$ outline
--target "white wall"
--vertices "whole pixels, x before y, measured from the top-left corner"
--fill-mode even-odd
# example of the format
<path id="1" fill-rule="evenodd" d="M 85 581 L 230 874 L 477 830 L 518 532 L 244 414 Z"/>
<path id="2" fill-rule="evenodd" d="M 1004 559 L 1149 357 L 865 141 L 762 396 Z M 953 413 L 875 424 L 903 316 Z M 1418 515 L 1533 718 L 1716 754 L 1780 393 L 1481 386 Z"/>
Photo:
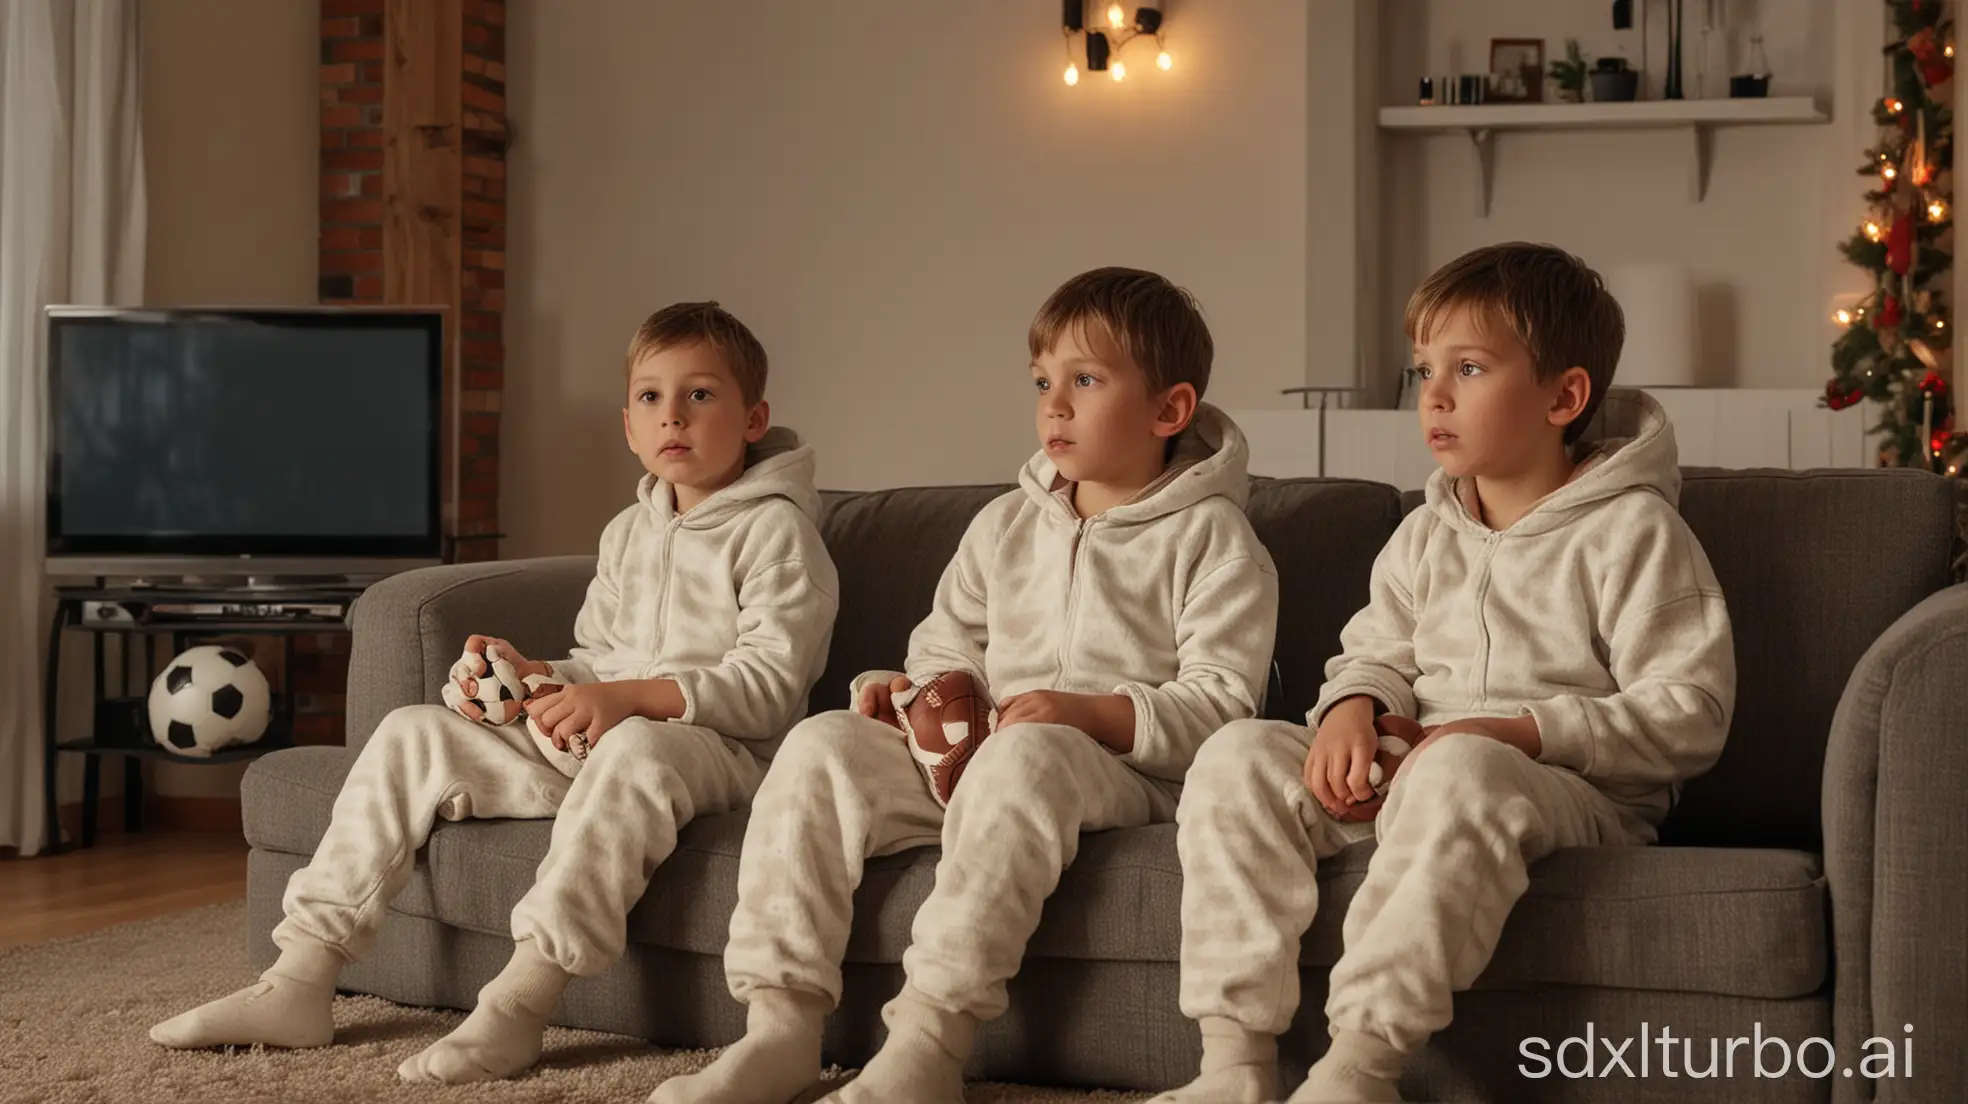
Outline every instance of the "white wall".
<path id="1" fill-rule="evenodd" d="M 1466 137 L 1384 136 L 1382 224 L 1386 239 L 1379 332 L 1387 353 L 1377 370 L 1384 376 L 1398 370 L 1405 349 L 1399 317 L 1407 293 L 1432 269 L 1476 245 L 1517 238 L 1554 242 L 1602 269 L 1627 262 L 1674 261 L 1691 267 L 1701 288 L 1702 382 L 1721 387 L 1813 387 L 1829 376 L 1830 311 L 1839 293 L 1864 289 L 1865 274 L 1845 263 L 1834 248 L 1861 217 L 1864 183 L 1853 170 L 1873 135 L 1869 107 L 1878 94 L 1884 9 L 1867 0 L 1729 0 L 1724 5 L 1736 31 L 1712 36 L 1708 95 L 1726 95 L 1726 75 L 1748 66 L 1748 25 L 1760 24 L 1773 79 L 1771 95 L 1811 95 L 1834 116 L 1832 125 L 1716 129 L 1708 195 L 1699 205 L 1689 196 L 1689 137 L 1676 131 L 1502 133 L 1496 140 L 1493 203 L 1488 219 L 1474 214 L 1477 169 Z M 1566 37 L 1576 37 L 1588 56 L 1622 55 L 1639 65 L 1638 31 L 1613 32 L 1607 4 L 1546 0 L 1383 0 L 1381 91 L 1386 103 L 1412 103 L 1421 73 L 1483 70 L 1491 37 L 1543 37 L 1548 62 L 1562 56 Z M 1665 6 L 1651 4 L 1651 94 L 1658 96 L 1665 67 Z M 1693 98 L 1698 34 L 1684 35 L 1684 82 Z M 1694 24 L 1703 4 L 1689 0 L 1684 9 Z"/>
<path id="2" fill-rule="evenodd" d="M 616 431 L 625 341 L 645 313 L 674 299 L 717 297 L 746 321 L 769 348 L 774 415 L 817 445 L 827 487 L 1007 480 L 1032 449 L 1024 333 L 1037 306 L 1064 277 L 1101 263 L 1152 267 L 1193 290 L 1203 301 L 1219 350 L 1209 398 L 1227 407 L 1266 404 L 1303 378 L 1306 355 L 1307 7 L 1302 0 L 1170 3 L 1167 30 L 1176 69 L 1160 74 L 1140 42 L 1125 55 L 1134 73 L 1123 85 L 1095 73 L 1066 88 L 1058 0 L 858 0 L 853 5 L 513 1 L 509 14 L 510 96 L 519 140 L 512 150 L 502 521 L 507 557 L 591 549 L 603 522 L 626 503 L 637 469 Z"/>

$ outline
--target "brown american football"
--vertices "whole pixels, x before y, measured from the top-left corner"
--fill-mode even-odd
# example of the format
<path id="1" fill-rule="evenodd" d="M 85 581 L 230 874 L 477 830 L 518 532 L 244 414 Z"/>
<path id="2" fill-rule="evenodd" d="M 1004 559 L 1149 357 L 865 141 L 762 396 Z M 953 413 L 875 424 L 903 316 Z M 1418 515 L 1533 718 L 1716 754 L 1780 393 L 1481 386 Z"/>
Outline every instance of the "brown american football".
<path id="1" fill-rule="evenodd" d="M 914 690 L 912 699 L 897 710 L 897 719 L 908 742 L 911 753 L 923 771 L 937 802 L 947 805 L 970 758 L 995 726 L 996 714 L 988 696 L 969 673 L 959 671 L 941 674 Z"/>
<path id="2" fill-rule="evenodd" d="M 1351 808 L 1337 819 L 1358 823 L 1370 822 L 1376 819 L 1401 764 L 1415 745 L 1433 730 L 1406 718 L 1386 713 L 1374 720 L 1374 729 L 1379 744 L 1370 774 L 1370 783 L 1376 797 Z"/>

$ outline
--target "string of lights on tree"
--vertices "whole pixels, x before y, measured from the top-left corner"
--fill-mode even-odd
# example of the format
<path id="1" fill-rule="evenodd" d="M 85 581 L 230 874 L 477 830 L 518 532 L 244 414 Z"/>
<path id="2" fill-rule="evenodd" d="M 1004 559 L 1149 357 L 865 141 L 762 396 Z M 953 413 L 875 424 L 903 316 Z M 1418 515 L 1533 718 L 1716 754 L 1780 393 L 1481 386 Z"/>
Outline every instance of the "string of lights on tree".
<path id="1" fill-rule="evenodd" d="M 1833 378 L 1827 383 L 1824 404 L 1835 411 L 1867 400 L 1880 404 L 1880 464 L 1921 468 L 1968 476 L 1968 432 L 1957 432 L 1950 359 L 1952 332 L 1946 288 L 1952 265 L 1952 82 L 1954 75 L 1953 23 L 1940 0 L 1884 0 L 1893 22 L 1893 40 L 1886 48 L 1891 86 L 1873 108 L 1880 135 L 1859 172 L 1876 182 L 1866 196 L 1870 211 L 1854 235 L 1839 247 L 1846 258 L 1872 275 L 1874 288 L 1856 303 L 1833 313 L 1843 330 L 1832 348 Z"/>
<path id="2" fill-rule="evenodd" d="M 1125 80 L 1129 71 L 1119 56 L 1125 47 L 1137 37 L 1150 36 L 1158 46 L 1156 65 L 1162 72 L 1173 69 L 1173 59 L 1163 39 L 1160 0 L 1137 1 L 1131 17 L 1121 2 L 1104 5 L 1105 29 L 1087 29 L 1085 16 L 1089 7 L 1099 7 L 1098 0 L 1063 0 L 1063 21 L 1067 63 L 1062 77 L 1069 87 L 1079 84 L 1081 71 L 1073 53 L 1073 36 L 1083 34 L 1087 70 L 1095 72 L 1106 71 L 1116 83 Z"/>

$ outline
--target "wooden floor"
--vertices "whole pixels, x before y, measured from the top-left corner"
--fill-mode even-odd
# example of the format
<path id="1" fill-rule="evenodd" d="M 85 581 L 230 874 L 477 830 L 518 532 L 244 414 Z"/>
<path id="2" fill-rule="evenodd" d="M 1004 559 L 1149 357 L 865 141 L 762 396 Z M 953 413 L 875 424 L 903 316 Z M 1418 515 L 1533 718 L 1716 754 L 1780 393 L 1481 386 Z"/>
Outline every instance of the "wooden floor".
<path id="1" fill-rule="evenodd" d="M 100 834 L 94 847 L 47 857 L 0 859 L 0 883 L 7 906 L 0 909 L 0 949 L 93 931 L 102 928 L 244 897 L 248 847 L 239 835 L 227 832 L 161 832 L 130 835 L 115 833 Z"/>

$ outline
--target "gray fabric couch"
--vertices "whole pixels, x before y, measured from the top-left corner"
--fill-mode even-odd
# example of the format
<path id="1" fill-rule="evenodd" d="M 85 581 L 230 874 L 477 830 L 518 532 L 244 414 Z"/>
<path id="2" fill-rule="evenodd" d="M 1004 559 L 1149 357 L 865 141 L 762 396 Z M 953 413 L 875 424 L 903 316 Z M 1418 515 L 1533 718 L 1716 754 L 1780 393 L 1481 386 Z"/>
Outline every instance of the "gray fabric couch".
<path id="1" fill-rule="evenodd" d="M 1948 585 L 1954 531 L 1952 487 L 1938 477 L 1906 472 L 1688 472 L 1681 504 L 1725 587 L 1734 620 L 1741 685 L 1733 732 L 1719 766 L 1690 786 L 1655 848 L 1564 850 L 1539 863 L 1484 978 L 1456 1000 L 1456 1020 L 1410 1067 L 1407 1098 L 1446 1101 L 1932 1101 L 1968 1099 L 1968 678 L 1968 587 Z M 1172 826 L 1091 835 L 1050 903 L 1004 1015 L 982 1032 L 971 1075 L 1005 1081 L 1153 1089 L 1180 1084 L 1195 1073 L 1200 1039 L 1178 1010 L 1179 869 Z M 575 557 L 418 570 L 375 585 L 355 607 L 346 746 L 289 749 L 258 760 L 243 780 L 245 830 L 251 846 L 249 939 L 254 960 L 267 964 L 283 883 L 314 851 L 355 752 L 391 708 L 431 700 L 468 632 L 502 633 L 530 655 L 563 654 L 594 561 Z M 725 1045 L 743 1033 L 743 1010 L 727 995 L 720 960 L 735 892 L 743 814 L 694 823 L 630 919 L 631 949 L 613 970 L 570 987 L 558 1021 L 690 1048 Z M 443 824 L 432 837 L 372 956 L 344 973 L 345 987 L 405 1003 L 465 1008 L 509 953 L 508 912 L 530 882 L 549 839 L 548 821 Z M 1345 619 L 1364 601 L 1371 560 L 1416 497 L 1357 480 L 1258 480 L 1248 512 L 1280 567 L 1282 612 L 1268 716 L 1303 719 Z M 829 667 L 810 700 L 815 711 L 843 706 L 853 673 L 896 664 L 969 517 L 1002 488 L 962 487 L 828 495 L 824 534 L 841 571 L 843 602 Z M 1652 1077 L 1524 1078 L 1521 1040 L 1637 1036 L 1643 1023 L 1695 1040 L 1701 1067 L 1710 1037 L 1830 1038 L 1848 1067 L 1874 1034 L 1901 1044 L 1914 1024 L 1915 1079 L 1757 1078 L 1746 1048 L 1732 1080 L 1663 1079 L 1656 1044 Z M 937 852 L 928 849 L 873 861 L 857 897 L 843 1003 L 828 1025 L 827 1058 L 855 1066 L 880 1042 L 879 1005 L 898 988 L 911 917 L 931 887 Z M 1320 916 L 1303 943 L 1304 1006 L 1282 1049 L 1289 1077 L 1322 1052 L 1325 975 L 1341 950 L 1341 920 L 1373 848 L 1367 842 L 1323 865 Z M 1595 1071 L 1610 1052 L 1593 1042 Z"/>

